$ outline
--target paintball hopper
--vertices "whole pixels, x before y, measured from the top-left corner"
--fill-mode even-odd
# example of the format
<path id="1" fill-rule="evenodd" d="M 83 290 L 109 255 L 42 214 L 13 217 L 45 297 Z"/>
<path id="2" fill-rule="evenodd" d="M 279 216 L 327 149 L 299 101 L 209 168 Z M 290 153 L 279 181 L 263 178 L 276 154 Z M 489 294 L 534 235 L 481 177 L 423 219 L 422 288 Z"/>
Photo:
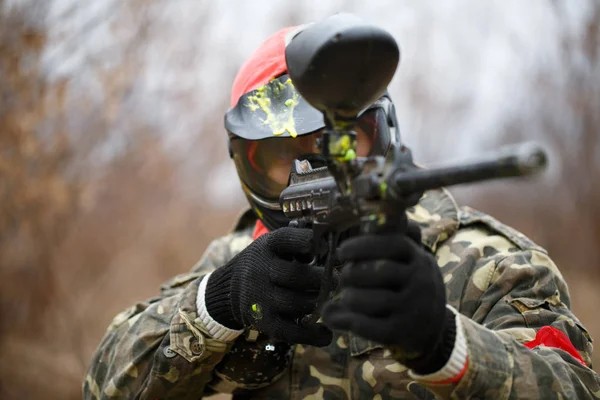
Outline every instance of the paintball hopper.
<path id="1" fill-rule="evenodd" d="M 382 96 L 393 76 L 400 60 L 400 51 L 395 39 L 385 30 L 370 24 L 351 14 L 340 13 L 308 26 L 295 36 L 286 47 L 285 54 L 288 72 L 297 90 L 312 106 L 324 113 L 327 121 L 335 126 L 336 120 L 354 120 L 360 112 Z"/>

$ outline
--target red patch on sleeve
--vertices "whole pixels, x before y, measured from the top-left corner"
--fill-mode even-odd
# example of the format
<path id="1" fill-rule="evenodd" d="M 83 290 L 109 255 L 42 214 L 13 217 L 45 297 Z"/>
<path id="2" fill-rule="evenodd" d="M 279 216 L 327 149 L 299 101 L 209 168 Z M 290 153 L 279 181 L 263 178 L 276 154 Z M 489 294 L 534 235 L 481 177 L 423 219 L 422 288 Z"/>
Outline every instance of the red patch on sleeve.
<path id="1" fill-rule="evenodd" d="M 545 326 L 539 329 L 534 340 L 524 343 L 525 346 L 532 349 L 538 346 L 543 346 L 557 348 L 567 352 L 579 361 L 581 364 L 586 365 L 581 356 L 565 333 L 558 329 L 550 326 Z"/>
<path id="2" fill-rule="evenodd" d="M 263 224 L 261 220 L 257 220 L 255 226 L 252 237 L 253 241 L 257 239 L 263 235 L 269 232 L 268 228 Z"/>

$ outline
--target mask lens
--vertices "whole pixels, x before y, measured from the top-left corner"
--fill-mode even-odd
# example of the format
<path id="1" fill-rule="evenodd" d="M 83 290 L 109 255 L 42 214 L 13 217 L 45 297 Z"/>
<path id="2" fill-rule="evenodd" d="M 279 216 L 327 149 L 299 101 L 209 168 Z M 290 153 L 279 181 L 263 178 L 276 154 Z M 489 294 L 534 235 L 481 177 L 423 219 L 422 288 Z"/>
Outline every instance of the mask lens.
<path id="1" fill-rule="evenodd" d="M 287 137 L 275 137 L 259 140 L 248 140 L 237 137 L 231 138 L 231 143 L 234 161 L 240 177 L 244 184 L 258 195 L 272 201 L 277 201 L 282 190 L 287 186 L 291 167 L 294 160 L 310 154 L 316 154 L 320 152 L 316 142 L 322 136 L 322 129 L 310 134 L 300 135 L 295 138 Z M 382 136 L 381 127 L 387 129 L 385 114 L 381 108 L 377 108 L 364 112 L 359 119 L 355 129 L 357 136 L 356 152 L 359 157 L 364 157 L 374 154 L 384 154 L 389 144 L 389 133 Z M 381 140 L 387 136 L 386 144 Z"/>

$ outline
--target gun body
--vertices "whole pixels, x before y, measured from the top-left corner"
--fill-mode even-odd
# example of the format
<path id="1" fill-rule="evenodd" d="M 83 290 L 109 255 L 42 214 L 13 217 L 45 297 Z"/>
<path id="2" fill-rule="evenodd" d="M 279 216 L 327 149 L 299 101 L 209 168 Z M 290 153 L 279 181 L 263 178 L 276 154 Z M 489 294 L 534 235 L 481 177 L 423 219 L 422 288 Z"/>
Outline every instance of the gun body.
<path id="1" fill-rule="evenodd" d="M 362 226 L 362 231 L 370 232 L 391 216 L 404 213 L 407 207 L 415 204 L 425 191 L 450 186 L 501 178 L 525 176 L 536 172 L 546 165 L 546 156 L 542 149 L 532 144 L 524 144 L 510 147 L 472 161 L 454 163 L 431 169 L 418 168 L 414 164 L 409 150 L 405 148 L 392 155 L 391 160 L 378 157 L 356 159 L 353 170 L 361 172 L 350 178 L 349 190 L 341 189 L 327 167 L 312 168 L 308 160 L 296 160 L 290 175 L 290 185 L 281 193 L 280 202 L 284 214 L 291 220 L 293 226 L 312 227 L 317 238 L 331 232 L 340 233 L 354 226 Z"/>

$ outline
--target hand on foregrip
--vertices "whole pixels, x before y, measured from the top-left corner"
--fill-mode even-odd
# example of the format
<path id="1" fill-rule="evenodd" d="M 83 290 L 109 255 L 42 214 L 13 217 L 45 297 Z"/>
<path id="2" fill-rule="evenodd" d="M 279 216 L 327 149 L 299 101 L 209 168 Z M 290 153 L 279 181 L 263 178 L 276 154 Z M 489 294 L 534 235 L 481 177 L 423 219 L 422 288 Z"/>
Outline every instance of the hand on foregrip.
<path id="1" fill-rule="evenodd" d="M 252 243 L 225 266 L 213 272 L 208 282 L 206 297 L 207 308 L 212 317 L 222 324 L 233 329 L 252 327 L 274 339 L 295 343 L 323 346 L 329 344 L 333 334 L 322 324 L 303 325 L 299 322 L 303 316 L 314 311 L 324 268 L 296 261 L 311 259 L 312 247 L 312 231 L 308 229 L 290 228 L 281 228 L 262 236 Z M 209 300 L 219 297 L 219 301 Z M 218 292 L 227 294 L 219 296 Z"/>
<path id="2" fill-rule="evenodd" d="M 410 222 L 403 233 L 385 233 L 356 236 L 343 242 L 339 250 L 341 258 L 346 262 L 340 276 L 341 293 L 339 300 L 328 302 L 323 311 L 323 318 L 326 325 L 333 329 L 352 332 L 360 336 L 394 348 L 408 367 L 416 366 L 422 370 L 434 370 L 444 364 L 450 353 L 432 358 L 444 342 L 449 318 L 446 313 L 445 285 L 434 257 L 422 247 L 420 231 L 416 223 Z"/>

